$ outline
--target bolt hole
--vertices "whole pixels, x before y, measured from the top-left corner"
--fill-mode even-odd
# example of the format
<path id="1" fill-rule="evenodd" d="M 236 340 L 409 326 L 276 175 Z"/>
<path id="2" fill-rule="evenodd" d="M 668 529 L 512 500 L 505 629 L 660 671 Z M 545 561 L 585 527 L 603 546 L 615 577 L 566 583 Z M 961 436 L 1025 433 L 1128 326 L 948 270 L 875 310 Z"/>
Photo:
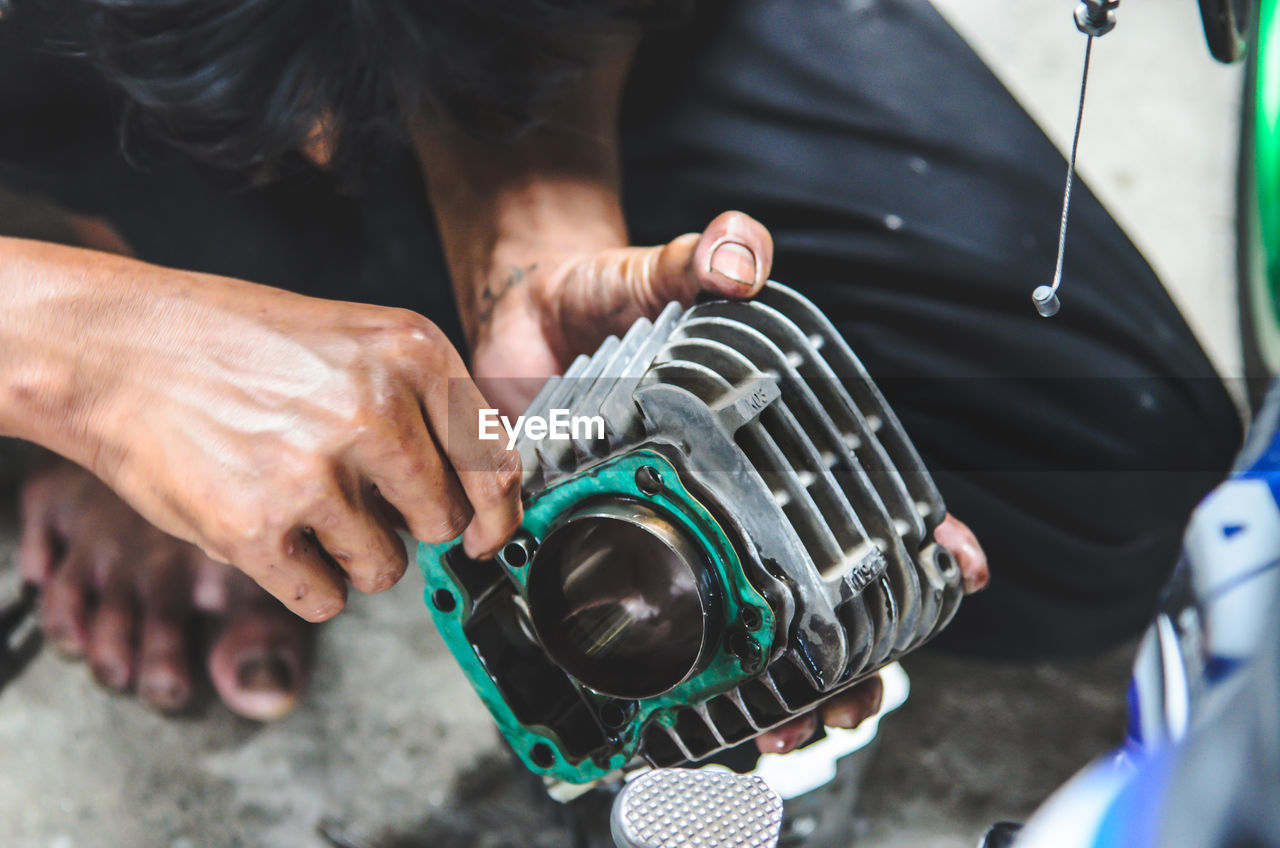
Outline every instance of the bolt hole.
<path id="1" fill-rule="evenodd" d="M 435 591 L 432 596 L 432 601 L 435 607 L 440 611 L 445 613 L 449 613 L 455 610 L 457 606 L 457 602 L 455 597 L 449 590 L 441 588 Z"/>
<path id="2" fill-rule="evenodd" d="M 624 726 L 630 715 L 630 705 L 624 702 L 616 701 L 609 701 L 601 706 L 599 714 L 603 724 L 611 730 L 616 730 Z"/>
<path id="3" fill-rule="evenodd" d="M 550 767 L 554 764 L 555 760 L 554 752 L 547 744 L 540 742 L 534 745 L 530 751 L 530 759 L 537 767 L 545 769 Z"/>
<path id="4" fill-rule="evenodd" d="M 662 488 L 662 484 L 661 477 L 655 469 L 647 465 L 639 468 L 635 475 L 635 480 L 638 487 L 642 492 L 648 495 L 656 495 Z"/>
<path id="5" fill-rule="evenodd" d="M 753 667 L 758 660 L 760 655 L 759 647 L 755 640 L 742 631 L 734 631 L 729 638 L 729 650 L 742 661 L 743 666 L 748 668 Z"/>
<path id="6" fill-rule="evenodd" d="M 943 575 L 949 578 L 952 573 L 958 569 L 958 564 L 953 554 L 947 549 L 938 544 L 935 555 L 935 562 Z"/>
<path id="7" fill-rule="evenodd" d="M 741 615 L 741 619 L 743 626 L 752 631 L 758 630 L 762 624 L 762 616 L 759 610 L 751 606 L 745 606 L 742 610 Z"/>
<path id="8" fill-rule="evenodd" d="M 511 568 L 520 568 L 527 564 L 529 560 L 529 552 L 526 546 L 521 541 L 511 541 L 502 550 L 502 557 L 505 563 Z"/>

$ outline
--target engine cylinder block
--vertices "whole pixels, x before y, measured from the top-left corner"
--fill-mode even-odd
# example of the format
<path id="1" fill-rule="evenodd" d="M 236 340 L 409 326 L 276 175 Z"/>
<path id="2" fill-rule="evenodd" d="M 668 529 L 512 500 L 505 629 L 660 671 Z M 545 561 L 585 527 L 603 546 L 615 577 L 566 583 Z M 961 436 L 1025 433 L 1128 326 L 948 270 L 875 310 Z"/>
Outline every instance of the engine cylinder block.
<path id="1" fill-rule="evenodd" d="M 563 440 L 521 438 L 526 514 L 519 536 L 493 562 L 468 561 L 458 544 L 420 547 L 419 558 L 435 623 L 525 764 L 553 780 L 582 785 L 641 760 L 664 767 L 699 760 L 789 720 L 926 642 L 952 618 L 962 595 L 959 567 L 932 534 L 946 513 L 941 497 L 896 417 L 854 354 L 816 307 L 788 288 L 771 282 L 754 301 L 706 301 L 686 309 L 672 303 L 655 321 L 643 319 L 544 385 L 525 417 L 563 414 L 602 423 Z"/>

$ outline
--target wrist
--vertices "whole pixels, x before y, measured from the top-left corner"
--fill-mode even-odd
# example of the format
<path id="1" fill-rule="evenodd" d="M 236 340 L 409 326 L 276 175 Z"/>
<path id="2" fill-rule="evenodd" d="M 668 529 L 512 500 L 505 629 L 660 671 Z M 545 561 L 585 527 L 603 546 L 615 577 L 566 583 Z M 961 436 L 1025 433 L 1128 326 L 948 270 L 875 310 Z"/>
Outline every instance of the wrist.
<path id="1" fill-rule="evenodd" d="M 0 424 L 0 433 L 33 442 L 96 471 L 110 450 L 109 422 L 119 379 L 100 340 L 118 342 L 122 332 L 121 317 L 128 312 L 143 314 L 143 305 L 131 303 L 121 290 L 119 264 L 132 261 L 90 251 L 16 239 L 0 239 Z"/>
<path id="2" fill-rule="evenodd" d="M 621 203 L 617 129 L 619 101 L 634 48 L 634 35 L 624 35 L 595 44 L 598 58 L 578 89 L 554 110 L 540 128 L 510 145 L 486 144 L 452 127 L 417 127 L 413 142 L 431 200 L 464 325 L 473 345 L 482 329 L 482 307 L 496 296 L 544 278 L 570 259 L 629 244 Z"/>
<path id="3" fill-rule="evenodd" d="M 502 159 L 499 152 L 478 161 L 457 157 L 467 167 L 442 169 L 443 175 L 426 172 L 440 233 L 463 324 L 471 343 L 475 345 L 497 302 L 554 276 L 559 269 L 575 260 L 603 250 L 627 246 L 628 238 L 615 175 L 603 167 L 591 172 L 569 173 L 561 169 L 530 166 L 528 170 L 512 173 L 485 167 L 486 163 Z M 421 158 L 439 162 L 438 147 L 427 147 Z M 538 293 L 531 294 L 535 303 L 543 300 Z"/>

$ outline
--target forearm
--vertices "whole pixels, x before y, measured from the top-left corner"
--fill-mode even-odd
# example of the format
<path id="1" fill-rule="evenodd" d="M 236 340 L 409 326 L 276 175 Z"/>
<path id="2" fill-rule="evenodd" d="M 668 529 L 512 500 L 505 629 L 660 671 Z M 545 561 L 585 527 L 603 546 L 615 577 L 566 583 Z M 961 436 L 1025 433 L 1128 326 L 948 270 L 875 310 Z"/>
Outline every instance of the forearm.
<path id="1" fill-rule="evenodd" d="M 96 252 L 19 239 L 0 238 L 0 434 L 35 442 L 88 466 L 101 447 L 95 418 L 102 396 L 110 388 L 93 378 L 95 353 L 91 339 L 109 331 L 117 311 L 130 308 L 111 279 L 118 274 L 117 264 L 129 261 Z"/>
<path id="2" fill-rule="evenodd" d="M 35 442 L 102 475 L 122 451 L 121 432 L 146 424 L 137 420 L 142 387 L 157 388 L 172 376 L 156 368 L 156 363 L 177 363 L 189 355 L 188 346 L 196 346 L 212 309 L 199 297 L 216 278 L 218 290 L 239 287 L 239 292 L 224 291 L 225 299 L 248 296 L 249 290 L 273 292 L 261 286 L 159 267 L 117 254 L 22 239 L 0 238 L 0 434 Z"/>
<path id="3" fill-rule="evenodd" d="M 577 92 L 546 125 L 513 147 L 486 145 L 448 127 L 415 132 L 415 146 L 429 189 L 464 325 L 472 343 L 489 307 L 538 262 L 557 261 L 628 244 L 620 197 L 620 178 L 617 147 L 617 118 L 621 92 L 635 44 L 619 40 L 602 51 L 603 57 Z"/>

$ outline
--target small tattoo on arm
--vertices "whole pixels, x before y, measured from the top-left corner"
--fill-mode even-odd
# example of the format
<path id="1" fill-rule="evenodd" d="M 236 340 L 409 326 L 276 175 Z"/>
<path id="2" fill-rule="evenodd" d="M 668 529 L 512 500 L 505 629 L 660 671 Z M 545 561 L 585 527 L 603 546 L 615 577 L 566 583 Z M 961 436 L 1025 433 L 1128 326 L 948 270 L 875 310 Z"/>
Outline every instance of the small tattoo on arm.
<path id="1" fill-rule="evenodd" d="M 488 281 L 480 293 L 477 314 L 477 319 L 480 324 L 485 324 L 489 321 L 498 302 L 511 291 L 524 283 L 528 275 L 537 269 L 537 262 L 524 267 L 511 266 L 507 275 L 500 281 Z"/>

